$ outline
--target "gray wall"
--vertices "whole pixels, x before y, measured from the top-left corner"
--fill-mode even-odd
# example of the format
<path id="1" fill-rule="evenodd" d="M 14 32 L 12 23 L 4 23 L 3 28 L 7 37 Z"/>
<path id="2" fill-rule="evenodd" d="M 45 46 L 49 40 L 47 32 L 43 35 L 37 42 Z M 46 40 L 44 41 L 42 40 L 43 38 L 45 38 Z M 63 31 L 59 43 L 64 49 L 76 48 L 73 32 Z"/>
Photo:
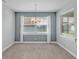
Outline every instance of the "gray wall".
<path id="1" fill-rule="evenodd" d="M 77 13 L 76 8 L 76 0 L 71 0 L 71 2 L 70 2 L 61 9 L 59 9 L 61 10 L 57 12 L 57 18 L 56 16 L 57 20 L 56 18 L 57 23 L 55 24 L 57 24 L 56 28 L 57 32 L 56 35 L 57 33 L 56 37 L 57 35 L 57 41 L 70 51 L 76 56 L 77 52 L 77 49 L 75 39 L 71 39 L 67 37 L 64 37 L 60 36 L 60 29 L 59 31 L 60 27 L 60 22 L 59 24 L 60 20 L 60 17 L 62 13 L 72 8 L 76 9 L 74 10 L 75 12 L 74 11 L 75 15 L 75 28 L 76 30 L 77 25 L 76 24 L 77 17 L 76 13 L 77 15 L 76 11 Z M 77 31 L 75 31 L 75 32 L 76 32 Z M 75 35 L 76 37 L 76 34 Z"/>
<path id="2" fill-rule="evenodd" d="M 15 18 L 14 20 L 15 16 L 15 15 L 13 11 L 8 8 L 3 4 L 2 5 L 2 49 L 4 49 L 9 45 L 14 42 L 15 36 Z"/>
<path id="3" fill-rule="evenodd" d="M 16 12 L 15 15 L 15 26 L 16 24 L 15 29 L 15 40 L 18 41 L 20 40 L 20 26 L 21 28 L 20 23 L 20 19 L 21 21 L 20 17 L 23 16 L 37 16 L 35 15 L 40 16 L 51 16 L 51 26 L 52 24 L 51 28 L 52 26 L 51 31 L 52 31 L 51 36 L 51 41 L 55 41 L 56 39 L 56 27 L 55 29 L 56 23 L 56 18 L 55 20 L 56 13 L 51 12 L 53 13 L 49 12 L 36 12 L 38 13 L 32 12 Z"/>

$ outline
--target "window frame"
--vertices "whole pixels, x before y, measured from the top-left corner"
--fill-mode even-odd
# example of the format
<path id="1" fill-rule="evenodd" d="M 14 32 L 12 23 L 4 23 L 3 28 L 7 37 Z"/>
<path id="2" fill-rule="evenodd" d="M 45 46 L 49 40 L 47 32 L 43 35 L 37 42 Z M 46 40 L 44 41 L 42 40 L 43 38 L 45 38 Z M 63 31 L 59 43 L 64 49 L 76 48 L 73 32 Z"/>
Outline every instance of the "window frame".
<path id="1" fill-rule="evenodd" d="M 48 21 L 47 32 L 43 32 L 45 33 L 41 32 L 36 33 L 35 31 L 35 33 L 31 32 L 32 33 L 23 32 L 24 22 L 24 17 L 26 16 L 21 16 L 20 19 L 20 27 L 21 25 L 20 30 L 20 42 L 24 42 L 23 39 L 23 35 L 47 35 L 47 43 L 50 43 L 51 39 L 51 16 L 50 15 L 45 17 L 48 17 Z M 32 16 L 28 16 L 26 17 L 30 17 Z M 44 17 L 46 16 L 42 16 L 40 17 Z M 31 40 L 30 42 L 32 42 Z M 34 40 L 33 42 L 35 42 Z M 39 42 L 39 41 L 38 40 L 38 42 Z"/>
<path id="2" fill-rule="evenodd" d="M 68 10 L 62 13 L 61 12 L 60 18 L 59 25 L 60 23 L 59 27 L 60 29 L 59 30 L 60 36 L 66 38 L 75 39 L 76 29 L 75 30 L 74 35 L 71 35 L 62 33 L 62 22 L 63 24 L 62 17 L 63 15 L 71 11 L 74 11 L 74 8 L 72 8 Z M 74 19 L 75 17 L 75 12 L 74 14 Z M 75 21 L 74 24 L 75 26 Z"/>

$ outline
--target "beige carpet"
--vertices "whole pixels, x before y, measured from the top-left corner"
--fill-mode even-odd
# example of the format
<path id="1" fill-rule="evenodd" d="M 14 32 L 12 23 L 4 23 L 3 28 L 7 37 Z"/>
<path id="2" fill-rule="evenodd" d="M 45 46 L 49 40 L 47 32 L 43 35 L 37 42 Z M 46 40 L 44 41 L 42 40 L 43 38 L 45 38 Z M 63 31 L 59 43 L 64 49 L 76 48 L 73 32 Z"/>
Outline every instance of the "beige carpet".
<path id="1" fill-rule="evenodd" d="M 21 44 L 23 43 L 19 43 L 15 44 L 6 51 L 4 52 L 2 57 L 4 57 L 1 59 L 77 59 L 75 58 L 62 48 L 58 45 L 54 43 L 50 44 L 41 44 L 37 43 L 39 44 L 35 43 L 30 44 L 32 43 L 27 43 Z"/>

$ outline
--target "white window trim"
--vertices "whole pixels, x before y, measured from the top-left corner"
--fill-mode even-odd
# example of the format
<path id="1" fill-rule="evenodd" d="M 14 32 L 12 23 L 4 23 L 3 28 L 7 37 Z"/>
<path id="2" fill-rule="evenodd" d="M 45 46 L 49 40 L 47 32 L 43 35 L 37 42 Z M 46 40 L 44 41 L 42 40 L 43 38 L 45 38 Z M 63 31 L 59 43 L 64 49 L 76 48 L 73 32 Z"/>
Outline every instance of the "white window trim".
<path id="1" fill-rule="evenodd" d="M 60 35 L 59 36 L 64 38 L 71 39 L 76 39 L 75 34 L 74 36 L 72 35 L 61 33 L 61 15 L 65 15 L 64 14 L 74 10 L 74 8 L 72 8 L 62 13 L 61 14 L 59 18 L 59 31 Z M 75 32 L 76 34 L 76 30 L 75 28 Z"/>
<path id="2" fill-rule="evenodd" d="M 24 16 L 21 16 L 20 20 L 21 20 L 21 28 L 20 28 L 20 42 L 25 42 L 23 41 L 23 36 L 25 34 L 25 35 L 40 35 L 41 33 L 42 35 L 47 35 L 47 43 L 50 43 L 51 42 L 51 16 L 48 16 L 48 26 L 47 26 L 48 28 L 47 28 L 47 32 L 42 33 L 42 32 L 37 32 L 37 33 L 30 32 L 30 33 L 26 32 L 25 33 L 23 32 L 23 26 L 24 26 Z M 48 26 L 49 26 L 49 27 Z"/>

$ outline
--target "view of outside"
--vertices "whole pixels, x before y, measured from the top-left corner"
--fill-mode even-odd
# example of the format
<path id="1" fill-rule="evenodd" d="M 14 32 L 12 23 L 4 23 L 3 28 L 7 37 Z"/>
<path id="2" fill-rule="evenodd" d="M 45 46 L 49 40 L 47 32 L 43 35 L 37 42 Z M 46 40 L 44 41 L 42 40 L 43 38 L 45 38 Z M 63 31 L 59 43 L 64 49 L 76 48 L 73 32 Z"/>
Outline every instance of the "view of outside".
<path id="1" fill-rule="evenodd" d="M 25 17 L 24 22 L 24 32 L 47 32 L 48 19 L 48 17 Z"/>
<path id="2" fill-rule="evenodd" d="M 62 16 L 62 34 L 74 35 L 75 31 L 75 27 L 74 20 L 74 12 L 72 11 L 70 12 L 69 12 Z"/>

